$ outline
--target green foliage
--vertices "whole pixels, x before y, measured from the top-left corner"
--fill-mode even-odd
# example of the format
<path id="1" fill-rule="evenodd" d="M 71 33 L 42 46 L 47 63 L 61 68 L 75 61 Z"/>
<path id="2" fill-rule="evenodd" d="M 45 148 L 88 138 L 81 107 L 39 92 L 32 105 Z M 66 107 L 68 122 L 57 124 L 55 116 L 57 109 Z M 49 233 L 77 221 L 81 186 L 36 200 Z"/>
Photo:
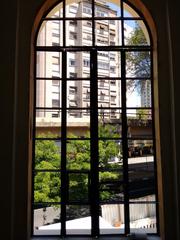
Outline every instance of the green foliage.
<path id="1" fill-rule="evenodd" d="M 140 25 L 136 25 L 134 31 L 132 32 L 127 40 L 127 44 L 130 45 L 146 45 L 147 43 L 147 41 L 144 34 L 142 30 L 143 29 L 138 26 Z"/>
<path id="2" fill-rule="evenodd" d="M 136 111 L 137 117 L 138 115 L 139 120 L 148 120 L 151 116 L 151 112 L 148 112 L 148 110 L 142 109 L 137 109 Z"/>
<path id="3" fill-rule="evenodd" d="M 147 51 L 128 51 L 126 55 L 127 64 L 127 68 L 126 68 L 128 75 L 132 75 L 134 77 L 149 77 L 150 75 L 150 53 Z M 143 32 L 141 28 L 137 25 L 136 25 L 133 32 L 131 34 L 127 40 L 127 45 L 134 45 L 138 46 L 147 45 L 147 41 Z M 140 94 L 142 86 L 142 81 L 140 80 L 136 80 L 138 81 L 128 81 L 127 84 L 127 88 L 128 86 L 129 90 L 133 91 L 136 89 Z"/>
<path id="4" fill-rule="evenodd" d="M 49 170 L 44 172 L 37 172 L 34 179 L 34 184 L 35 192 L 34 194 L 35 202 L 57 202 L 61 200 L 60 195 L 60 185 L 61 183 L 60 178 L 61 178 L 60 173 L 49 171 L 51 170 L 60 169 L 61 164 L 60 157 L 60 148 L 54 140 L 37 140 L 35 148 L 35 169 L 42 170 Z M 90 140 L 84 140 L 80 138 L 77 140 L 73 140 L 73 138 L 79 138 L 72 134 L 68 137 L 72 138 L 72 140 L 68 140 L 67 145 L 67 170 L 81 170 L 90 171 Z M 112 168 L 119 168 L 119 164 L 110 164 L 109 161 L 113 158 L 121 156 L 121 151 L 119 143 L 114 140 L 99 140 L 99 166 L 102 168 L 106 168 L 110 170 Z M 67 178 L 69 183 L 69 200 L 80 200 L 87 199 L 88 193 L 88 173 L 77 173 L 69 173 Z M 118 126 L 107 124 L 99 126 L 99 137 L 107 138 L 120 137 L 118 130 Z M 109 181 L 119 178 L 120 174 L 117 172 L 99 172 L 99 182 L 104 181 L 106 178 Z M 101 199 L 108 199 L 110 196 L 110 191 L 103 191 L 101 194 Z M 51 137 L 48 135 L 42 135 L 38 137 Z M 89 132 L 87 132 L 86 138 L 90 137 L 89 136 Z"/>
<path id="5" fill-rule="evenodd" d="M 70 140 L 67 145 L 67 168 L 73 170 L 71 169 L 79 170 L 83 169 L 86 170 L 90 169 L 90 141 L 88 140 Z M 76 137 L 75 135 L 71 135 L 71 137 Z"/>
<path id="6" fill-rule="evenodd" d="M 35 202 L 56 202 L 60 201 L 60 178 L 59 173 L 49 172 L 39 172 L 35 174 L 34 182 L 35 190 L 34 194 Z M 37 169 L 54 169 L 52 163 L 51 163 L 43 161 L 37 165 Z"/>
<path id="7" fill-rule="evenodd" d="M 58 168 L 60 165 L 60 149 L 55 143 L 53 140 L 45 140 L 47 141 L 41 140 L 37 140 L 35 146 L 35 160 L 36 168 L 38 168 L 42 165 L 38 165 L 44 161 L 52 164 L 52 167 Z M 49 133 L 48 135 L 40 134 L 42 135 L 38 136 L 39 138 L 52 137 Z"/>

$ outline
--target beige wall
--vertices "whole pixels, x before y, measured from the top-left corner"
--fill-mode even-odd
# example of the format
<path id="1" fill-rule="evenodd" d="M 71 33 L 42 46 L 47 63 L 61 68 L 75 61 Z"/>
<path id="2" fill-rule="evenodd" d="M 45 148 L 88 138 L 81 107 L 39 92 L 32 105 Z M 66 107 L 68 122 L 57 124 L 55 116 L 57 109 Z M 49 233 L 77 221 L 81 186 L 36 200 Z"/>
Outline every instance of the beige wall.
<path id="1" fill-rule="evenodd" d="M 28 216 L 29 206 L 28 191 L 30 191 L 30 183 L 28 183 L 28 169 L 31 170 L 28 162 L 29 138 L 31 139 L 29 122 L 31 122 L 32 115 L 29 111 L 30 99 L 31 99 L 30 90 L 32 86 L 30 70 L 31 31 L 35 17 L 44 0 L 12 0 L 1 2 L 1 36 L 0 40 L 1 44 L 1 105 L 2 103 L 1 112 L 1 175 L 1 236 L 7 236 L 3 239 L 23 240 L 27 239 L 30 225 Z M 159 84 L 155 86 L 155 93 L 159 87 L 160 123 L 161 154 L 162 174 L 163 184 L 159 184 L 164 196 L 164 206 L 161 202 L 161 207 L 164 211 L 164 222 L 163 239 L 170 240 L 180 240 L 178 219 L 179 217 L 179 207 L 178 209 L 179 195 L 178 186 L 180 186 L 180 178 L 178 174 L 180 171 L 180 149 L 178 145 L 180 137 L 179 91 L 180 87 L 179 74 L 179 39 L 178 10 L 177 1 L 169 0 L 157 0 L 144 1 L 154 19 L 157 28 L 158 42 L 158 72 Z M 158 154 L 158 161 L 160 161 L 160 154 Z M 159 176 L 161 171 L 159 170 Z"/>

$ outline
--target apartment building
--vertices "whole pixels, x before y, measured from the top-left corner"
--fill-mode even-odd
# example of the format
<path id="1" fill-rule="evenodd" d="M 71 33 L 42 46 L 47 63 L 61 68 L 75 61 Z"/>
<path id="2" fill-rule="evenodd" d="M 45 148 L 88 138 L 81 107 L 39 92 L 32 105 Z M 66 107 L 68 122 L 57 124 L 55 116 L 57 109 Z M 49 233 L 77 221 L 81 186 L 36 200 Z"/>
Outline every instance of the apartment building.
<path id="1" fill-rule="evenodd" d="M 146 80 L 148 81 L 143 81 L 141 85 L 141 106 L 147 107 L 151 107 L 151 85 L 150 81 Z"/>
<path id="2" fill-rule="evenodd" d="M 37 42 L 37 45 L 43 46 L 62 46 L 64 41 L 66 42 L 66 46 L 92 46 L 92 30 L 93 28 L 91 20 L 76 20 L 83 17 L 87 19 L 92 16 L 92 10 L 90 1 L 84 0 L 79 1 L 68 4 L 66 10 L 66 17 L 73 18 L 66 21 L 66 33 L 64 37 L 63 32 L 63 27 L 61 21 L 55 19 L 63 16 L 62 12 L 63 10 L 61 3 L 50 15 L 53 21 L 44 22 L 40 31 Z M 90 93 L 90 52 L 86 51 L 76 51 L 67 51 L 67 70 L 66 74 L 67 78 L 67 108 L 69 108 L 67 119 L 76 118 L 89 121 Z M 36 73 L 39 78 L 36 87 L 36 99 L 37 107 L 57 108 L 61 107 L 61 87 L 62 81 L 57 78 L 62 78 L 62 54 L 58 52 L 38 52 L 37 61 L 37 69 Z M 120 77 L 120 53 L 116 51 L 98 51 L 97 61 L 98 87 L 98 106 L 103 108 L 110 107 L 117 108 L 121 106 L 121 92 L 120 80 L 110 79 L 108 77 L 115 78 Z M 120 25 L 120 21 L 111 19 L 112 20 L 95 20 L 95 42 L 97 46 L 111 46 L 120 45 L 121 39 L 119 32 Z M 115 17 L 119 14 L 117 11 L 103 1 L 96 1 L 95 14 L 98 17 Z M 59 111 L 55 110 L 50 112 L 39 111 L 37 117 L 57 119 L 60 115 Z M 108 115 L 103 117 L 118 118 L 117 110 L 111 110 Z M 75 108 L 82 108 L 85 110 L 77 111 Z M 43 80 L 43 78 L 49 78 L 49 80 Z"/>

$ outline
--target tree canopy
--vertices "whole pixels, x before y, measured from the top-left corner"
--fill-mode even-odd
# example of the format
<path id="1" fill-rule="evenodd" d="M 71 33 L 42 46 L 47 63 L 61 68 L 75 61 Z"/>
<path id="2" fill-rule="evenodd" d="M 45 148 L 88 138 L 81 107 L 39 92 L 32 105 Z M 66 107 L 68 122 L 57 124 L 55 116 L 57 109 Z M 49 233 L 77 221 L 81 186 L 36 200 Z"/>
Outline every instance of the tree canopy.
<path id="1" fill-rule="evenodd" d="M 35 202 L 59 202 L 61 199 L 60 195 L 61 183 L 61 173 L 53 170 L 60 170 L 61 162 L 60 155 L 61 147 L 53 140 L 37 140 L 35 147 L 35 168 L 38 172 L 35 174 L 34 187 L 35 191 L 34 196 Z M 90 169 L 90 140 L 88 140 L 89 132 L 86 133 L 85 140 L 72 134 L 68 135 L 69 140 L 67 142 L 67 165 L 66 165 L 68 173 L 67 179 L 69 186 L 69 200 L 75 201 L 82 200 L 87 200 L 88 196 L 88 185 L 89 183 L 88 176 Z M 111 171 L 111 169 L 119 169 L 120 165 L 117 163 L 110 163 L 110 160 L 117 158 L 121 159 L 121 151 L 120 142 L 116 140 L 99 140 L 99 156 L 97 156 L 97 160 L 99 160 L 99 166 L 102 170 L 100 170 L 99 175 L 100 189 L 102 189 L 99 197 L 103 200 L 108 199 L 112 193 L 110 190 L 110 183 L 116 180 L 116 184 L 121 175 L 120 171 Z M 106 138 L 115 138 L 120 137 L 117 130 L 118 126 L 116 125 L 105 124 L 99 126 L 99 137 Z M 41 135 L 38 137 L 49 137 L 46 135 Z M 77 172 L 72 173 L 73 169 Z M 46 171 L 41 171 L 42 170 L 48 170 Z"/>
<path id="2" fill-rule="evenodd" d="M 140 93 L 143 85 L 143 81 L 137 79 L 140 78 L 146 78 L 150 77 L 150 52 L 148 51 L 128 51 L 126 54 L 126 73 L 128 77 L 134 77 L 138 80 L 134 81 L 128 81 L 126 86 L 130 89 L 128 90 L 134 91 L 135 89 Z M 130 46 L 140 46 L 147 45 L 147 39 L 146 41 L 145 35 L 142 29 L 139 25 L 136 25 L 131 33 L 126 40 L 126 44 Z"/>

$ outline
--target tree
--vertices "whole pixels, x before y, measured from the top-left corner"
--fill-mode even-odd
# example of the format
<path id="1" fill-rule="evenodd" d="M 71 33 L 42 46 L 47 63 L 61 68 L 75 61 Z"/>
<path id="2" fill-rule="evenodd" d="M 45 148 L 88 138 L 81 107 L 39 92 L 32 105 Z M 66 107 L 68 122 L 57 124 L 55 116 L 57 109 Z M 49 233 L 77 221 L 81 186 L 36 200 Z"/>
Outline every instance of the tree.
<path id="1" fill-rule="evenodd" d="M 60 164 L 60 150 L 53 140 L 38 140 L 36 141 L 35 150 L 35 169 L 37 170 L 48 170 L 50 171 L 38 172 L 38 171 L 35 173 L 34 182 L 34 198 L 35 202 L 59 202 L 60 200 L 60 173 L 54 172 L 49 170 L 54 170 L 59 168 Z M 38 136 L 41 138 L 46 137 L 51 137 L 53 136 L 49 134 L 47 135 L 42 134 Z"/>
<path id="2" fill-rule="evenodd" d="M 151 120 L 151 111 L 150 110 L 142 109 L 138 109 L 137 108 L 136 113 L 138 117 L 138 120 L 146 120 L 144 121 L 148 120 Z"/>
<path id="3" fill-rule="evenodd" d="M 126 67 L 127 75 L 130 77 L 142 78 L 146 78 L 150 76 L 150 55 L 149 51 L 135 51 L 131 50 L 133 51 L 128 51 L 126 55 L 126 62 L 127 66 Z M 138 25 L 136 25 L 133 32 L 130 35 L 126 40 L 127 41 L 127 45 L 134 46 L 138 46 L 147 45 L 147 41 L 143 32 L 142 28 Z M 136 79 L 138 80 L 127 81 L 127 86 L 129 90 L 133 91 L 136 89 L 140 94 L 143 87 L 143 82 L 144 81 Z"/>
<path id="4" fill-rule="evenodd" d="M 56 143 L 52 140 L 37 140 L 35 146 L 35 163 L 36 169 L 39 167 L 41 167 L 41 165 L 38 165 L 44 161 L 47 162 L 52 165 L 53 168 L 57 168 L 60 167 L 60 149 Z M 51 134 L 41 134 L 37 137 L 42 138 L 53 138 L 53 135 Z M 50 168 L 50 165 L 49 166 Z"/>
<path id="5" fill-rule="evenodd" d="M 55 141 L 51 140 L 37 140 L 35 148 L 35 168 L 38 170 L 43 169 L 48 171 L 40 172 L 36 173 L 34 183 L 35 183 L 34 187 L 35 191 L 34 196 L 36 202 L 56 202 L 60 201 L 60 187 L 61 183 L 60 178 L 60 173 L 54 172 L 49 170 L 60 169 L 60 149 L 57 145 Z M 72 139 L 67 141 L 67 166 L 66 164 L 67 170 L 72 171 L 68 174 L 69 194 L 69 200 L 82 200 L 88 198 L 88 185 L 89 183 L 88 176 L 90 169 L 90 140 L 83 140 L 82 138 L 76 139 L 79 137 L 72 134 L 67 137 Z M 121 157 L 121 151 L 119 142 L 114 140 L 99 140 L 99 166 L 103 169 L 107 169 L 106 171 L 102 170 L 99 174 L 99 178 L 100 182 L 110 182 L 118 179 L 121 175 L 121 173 L 113 171 L 111 173 L 111 169 L 121 168 L 118 163 L 110 164 L 108 161 L 115 157 Z M 99 127 L 99 137 L 104 138 L 111 138 L 120 137 L 118 130 L 116 125 L 106 124 L 104 126 L 100 124 Z M 106 190 L 102 191 L 101 195 L 101 199 L 108 199 L 110 196 L 110 190 L 108 191 L 106 186 Z M 89 138 L 90 133 L 88 131 L 85 138 Z M 82 170 L 82 172 L 73 172 L 73 170 Z M 38 137 L 47 137 L 49 136 L 42 135 Z"/>

